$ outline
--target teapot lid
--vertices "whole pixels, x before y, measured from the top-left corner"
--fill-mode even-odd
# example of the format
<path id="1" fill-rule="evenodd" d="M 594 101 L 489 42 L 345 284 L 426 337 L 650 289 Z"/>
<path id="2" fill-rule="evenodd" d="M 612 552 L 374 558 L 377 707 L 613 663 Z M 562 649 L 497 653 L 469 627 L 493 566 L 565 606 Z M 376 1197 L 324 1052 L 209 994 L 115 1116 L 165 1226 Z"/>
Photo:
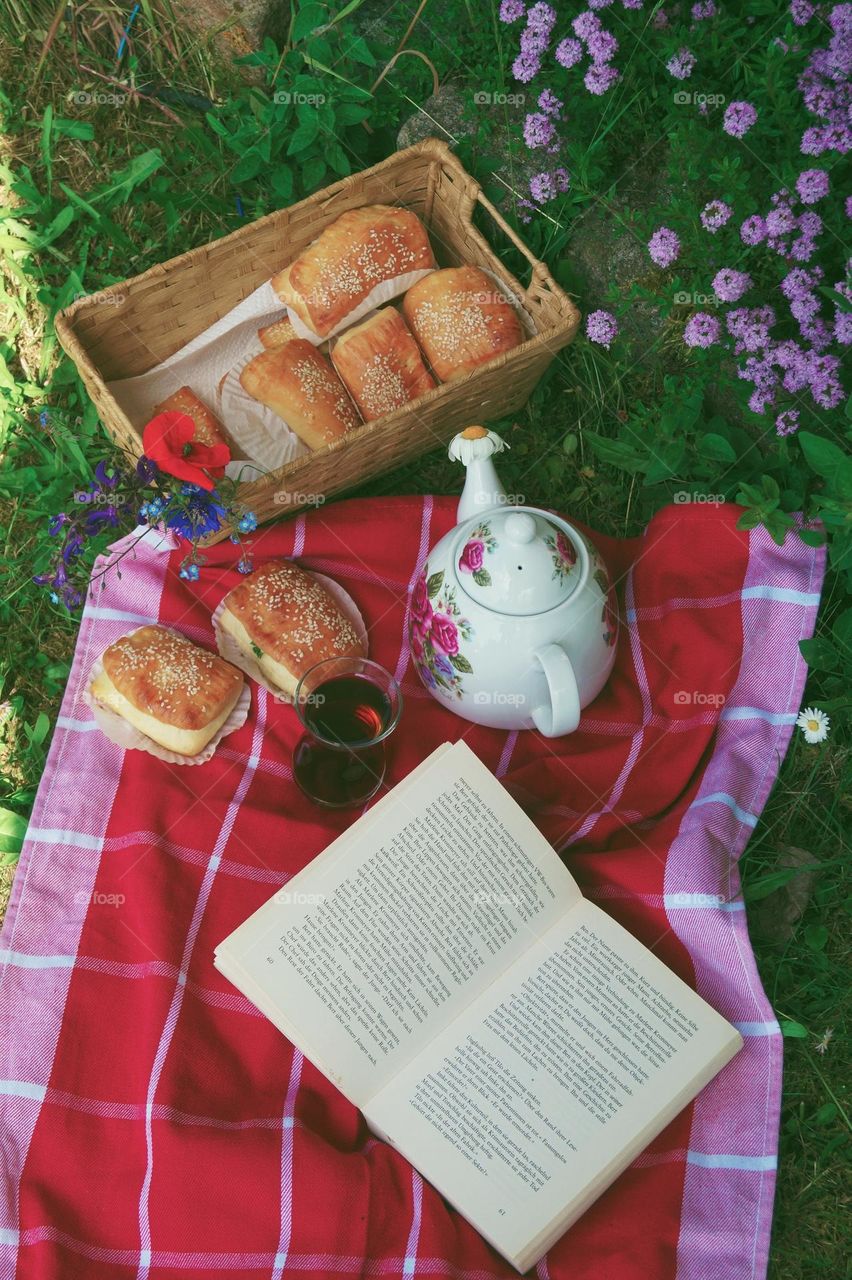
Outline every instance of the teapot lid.
<path id="1" fill-rule="evenodd" d="M 458 583 L 469 597 L 492 611 L 516 616 L 535 615 L 564 603 L 574 591 L 582 577 L 587 556 L 581 538 L 558 518 L 538 509 L 526 507 L 507 507 L 487 511 L 470 519 L 461 527 L 453 549 L 453 565 Z"/>

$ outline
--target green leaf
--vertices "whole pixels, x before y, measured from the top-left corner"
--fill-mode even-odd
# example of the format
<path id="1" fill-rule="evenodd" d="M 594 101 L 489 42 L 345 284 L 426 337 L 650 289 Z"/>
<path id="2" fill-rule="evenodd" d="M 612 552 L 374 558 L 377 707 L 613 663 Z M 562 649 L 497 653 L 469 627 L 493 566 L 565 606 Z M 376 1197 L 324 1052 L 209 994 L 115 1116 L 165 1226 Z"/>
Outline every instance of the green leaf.
<path id="1" fill-rule="evenodd" d="M 829 936 L 828 928 L 822 924 L 809 924 L 804 931 L 804 936 L 806 944 L 812 951 L 820 951 L 824 950 L 827 944 Z"/>
<path id="2" fill-rule="evenodd" d="M 292 134 L 287 151 L 288 157 L 308 148 L 316 138 L 319 132 L 319 118 L 315 115 L 299 124 Z"/>
<path id="3" fill-rule="evenodd" d="M 53 116 L 53 107 L 49 104 L 45 109 L 42 122 L 41 137 L 41 152 L 47 175 L 47 187 L 50 188 L 52 181 L 52 165 L 51 136 Z"/>
<path id="4" fill-rule="evenodd" d="M 159 150 L 151 149 L 133 159 L 125 168 L 114 175 L 110 183 L 100 193 L 91 197 L 93 201 L 104 199 L 108 200 L 121 194 L 127 195 L 160 168 L 165 162 Z"/>
<path id="5" fill-rule="evenodd" d="M 361 104 L 344 102 L 336 106 L 335 111 L 336 123 L 341 126 L 351 126 L 361 122 L 369 117 L 370 109 L 366 106 Z"/>
<path id="6" fill-rule="evenodd" d="M 821 636 L 799 641 L 799 649 L 808 666 L 815 669 L 831 671 L 838 665 L 838 653 L 832 643 Z"/>
<path id="7" fill-rule="evenodd" d="M 263 657 L 263 652 L 261 648 L 253 642 L 251 646 L 253 654 L 259 659 Z"/>
<path id="8" fill-rule="evenodd" d="M 347 176 L 351 171 L 351 166 L 348 157 L 342 147 L 337 143 L 331 142 L 326 149 L 326 156 L 329 164 L 336 174 L 343 176 Z"/>
<path id="9" fill-rule="evenodd" d="M 787 1038 L 807 1039 L 809 1034 L 807 1028 L 797 1021 L 781 1018 L 779 1021 L 782 1035 Z"/>
<path id="10" fill-rule="evenodd" d="M 369 48 L 363 36 L 359 36 L 347 46 L 347 55 L 359 62 L 371 67 L 376 66 L 376 60 Z"/>
<path id="11" fill-rule="evenodd" d="M 15 855 L 19 854 L 27 829 L 27 820 L 11 810 L 4 808 L 0 808 L 0 854 L 7 855 Z"/>
<path id="12" fill-rule="evenodd" d="M 702 456 L 714 461 L 730 463 L 736 461 L 736 454 L 730 443 L 722 436 L 713 432 L 708 432 L 698 440 L 698 451 Z"/>
<path id="13" fill-rule="evenodd" d="M 799 538 L 807 545 L 813 547 L 818 547 L 824 545 L 827 540 L 825 531 L 817 529 L 799 529 Z"/>
<path id="14" fill-rule="evenodd" d="M 306 39 L 315 29 L 326 25 L 329 16 L 324 6 L 316 3 L 309 3 L 300 7 L 292 25 L 291 38 L 294 44 Z"/>
<path id="15" fill-rule="evenodd" d="M 230 176 L 231 182 L 237 186 L 254 178 L 262 171 L 265 165 L 264 158 L 256 148 L 249 148 L 234 167 Z"/>
<path id="16" fill-rule="evenodd" d="M 806 431 L 801 431 L 796 435 L 806 459 L 812 470 L 826 479 L 832 479 L 837 469 L 845 464 L 848 456 L 837 445 L 830 441 Z"/>
<path id="17" fill-rule="evenodd" d="M 449 655 L 449 659 L 455 670 L 464 673 L 472 673 L 473 669 L 467 658 L 460 654 Z"/>
<path id="18" fill-rule="evenodd" d="M 491 585 L 492 581 L 490 573 L 484 569 L 478 569 L 473 572 L 472 576 L 474 581 L 478 586 L 487 587 Z"/>
<path id="19" fill-rule="evenodd" d="M 64 207 L 48 225 L 35 246 L 38 249 L 45 248 L 66 231 L 76 217 L 75 208 L 69 204 Z"/>
<path id="20" fill-rule="evenodd" d="M 444 575 L 443 571 L 438 571 L 430 576 L 427 581 L 427 594 L 430 599 L 437 596 L 443 583 Z"/>
<path id="21" fill-rule="evenodd" d="M 588 430 L 585 435 L 593 450 L 602 461 L 628 471 L 634 472 L 644 469 L 647 460 L 630 446 L 621 441 L 610 439 Z"/>
<path id="22" fill-rule="evenodd" d="M 41 746 L 46 738 L 50 728 L 50 721 L 46 713 L 40 712 L 36 719 L 34 725 L 25 724 L 24 729 L 31 747 L 37 747 Z"/>
<path id="23" fill-rule="evenodd" d="M 828 1102 L 819 1107 L 815 1113 L 813 1119 L 816 1124 L 820 1126 L 825 1126 L 833 1122 L 839 1113 L 836 1105 L 832 1102 Z"/>
<path id="24" fill-rule="evenodd" d="M 284 200 L 289 200 L 293 196 L 294 180 L 292 169 L 279 161 L 274 168 L 271 180 L 272 189 L 277 196 Z"/>
<path id="25" fill-rule="evenodd" d="M 304 163 L 302 169 L 302 180 L 305 191 L 315 190 L 321 184 L 326 172 L 326 165 L 324 159 L 320 156 L 310 156 Z"/>
<path id="26" fill-rule="evenodd" d="M 95 132 L 93 125 L 85 121 L 56 117 L 53 121 L 53 130 L 57 135 L 88 141 L 94 140 Z"/>

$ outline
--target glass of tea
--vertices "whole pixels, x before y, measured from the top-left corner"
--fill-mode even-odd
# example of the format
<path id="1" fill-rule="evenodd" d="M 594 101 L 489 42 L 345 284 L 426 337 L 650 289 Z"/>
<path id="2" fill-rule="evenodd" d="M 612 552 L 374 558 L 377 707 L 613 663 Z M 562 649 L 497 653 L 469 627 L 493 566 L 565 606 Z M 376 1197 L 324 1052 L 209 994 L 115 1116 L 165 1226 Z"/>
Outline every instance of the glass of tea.
<path id="1" fill-rule="evenodd" d="M 344 807 L 363 803 L 377 791 L 383 779 L 386 765 L 385 743 L 398 723 L 402 708 L 402 696 L 395 678 L 379 664 L 364 658 L 331 658 L 319 662 L 304 674 L 295 691 L 294 706 L 305 730 L 293 753 L 294 777 L 301 788 L 313 801 L 328 807 Z"/>

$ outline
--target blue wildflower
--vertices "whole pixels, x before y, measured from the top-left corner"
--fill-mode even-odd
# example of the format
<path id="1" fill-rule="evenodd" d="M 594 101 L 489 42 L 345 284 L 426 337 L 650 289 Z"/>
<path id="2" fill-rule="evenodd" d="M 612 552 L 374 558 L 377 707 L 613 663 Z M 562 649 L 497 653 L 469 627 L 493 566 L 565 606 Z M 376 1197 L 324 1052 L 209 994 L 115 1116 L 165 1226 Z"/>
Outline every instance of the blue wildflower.
<path id="1" fill-rule="evenodd" d="M 158 471 L 158 465 L 152 460 L 143 454 L 136 463 L 136 472 L 138 477 L 142 483 L 147 484 L 152 482 Z"/>
<path id="2" fill-rule="evenodd" d="M 237 527 L 241 533 L 249 533 L 255 531 L 258 523 L 256 515 L 252 511 L 247 511 L 240 519 Z"/>
<path id="3" fill-rule="evenodd" d="M 197 486 L 185 485 L 181 487 L 186 499 L 181 506 L 169 512 L 166 518 L 166 524 L 189 541 L 194 541 L 218 530 L 227 514 L 226 509 L 222 504 L 215 489 L 208 492 Z"/>
<path id="4" fill-rule="evenodd" d="M 236 566 L 238 572 L 242 574 L 250 574 L 253 570 L 253 562 L 249 557 L 243 556 L 238 562 Z"/>
<path id="5" fill-rule="evenodd" d="M 105 459 L 96 464 L 95 469 L 95 475 L 97 483 L 101 488 L 110 489 L 114 489 L 118 483 L 120 478 L 120 473 L 114 469 L 109 470 L 109 465 Z"/>

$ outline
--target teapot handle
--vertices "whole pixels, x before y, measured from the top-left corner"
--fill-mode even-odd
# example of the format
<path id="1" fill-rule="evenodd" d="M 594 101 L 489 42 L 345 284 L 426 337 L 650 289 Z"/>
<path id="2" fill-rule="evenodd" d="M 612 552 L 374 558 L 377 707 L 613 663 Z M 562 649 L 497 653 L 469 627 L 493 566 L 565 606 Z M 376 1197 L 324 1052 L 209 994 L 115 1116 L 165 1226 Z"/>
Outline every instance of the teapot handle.
<path id="1" fill-rule="evenodd" d="M 578 686 L 571 661 L 564 649 L 559 644 L 550 643 L 535 651 L 533 655 L 543 669 L 549 690 L 549 702 L 533 708 L 531 715 L 536 728 L 546 737 L 556 737 L 573 732 L 578 726 L 580 718 L 580 706 Z"/>

